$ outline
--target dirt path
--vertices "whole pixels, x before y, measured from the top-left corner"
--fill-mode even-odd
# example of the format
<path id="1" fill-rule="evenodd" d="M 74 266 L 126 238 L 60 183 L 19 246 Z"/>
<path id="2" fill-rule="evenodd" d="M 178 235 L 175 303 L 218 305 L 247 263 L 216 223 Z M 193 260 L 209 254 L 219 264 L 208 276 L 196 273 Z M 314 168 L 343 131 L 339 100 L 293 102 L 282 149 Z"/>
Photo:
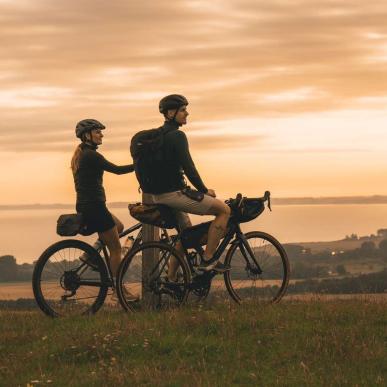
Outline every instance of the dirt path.
<path id="1" fill-rule="evenodd" d="M 344 300 L 358 299 L 358 300 L 370 302 L 387 302 L 387 292 L 382 294 L 341 294 L 337 295 L 333 294 L 312 294 L 286 295 L 283 299 L 283 301 L 321 301 Z M 0 284 L 0 300 L 15 300 L 21 298 L 34 298 L 32 288 L 32 284 L 29 282 L 22 282 L 18 283 L 14 283 Z M 213 284 L 213 290 L 225 290 L 224 282 L 215 280 Z M 137 292 L 140 292 L 140 287 L 138 286 Z"/>
<path id="2" fill-rule="evenodd" d="M 4 284 L 4 283 L 0 284 L 0 300 L 15 300 L 21 298 L 34 298 L 32 288 L 31 282 L 21 282 L 19 283 L 8 283 Z"/>

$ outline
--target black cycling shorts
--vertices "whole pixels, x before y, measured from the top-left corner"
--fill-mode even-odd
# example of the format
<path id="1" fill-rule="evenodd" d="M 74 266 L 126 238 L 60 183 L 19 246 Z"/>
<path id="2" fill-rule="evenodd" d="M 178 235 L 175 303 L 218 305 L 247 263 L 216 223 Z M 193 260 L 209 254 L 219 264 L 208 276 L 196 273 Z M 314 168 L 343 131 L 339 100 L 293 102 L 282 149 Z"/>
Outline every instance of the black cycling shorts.
<path id="1" fill-rule="evenodd" d="M 108 210 L 106 206 L 105 202 L 91 202 L 93 203 L 79 204 L 76 205 L 76 209 L 78 213 L 82 213 L 84 222 L 87 226 L 89 233 L 98 232 L 103 232 L 112 229 L 116 225 L 113 218 L 111 214 Z"/>

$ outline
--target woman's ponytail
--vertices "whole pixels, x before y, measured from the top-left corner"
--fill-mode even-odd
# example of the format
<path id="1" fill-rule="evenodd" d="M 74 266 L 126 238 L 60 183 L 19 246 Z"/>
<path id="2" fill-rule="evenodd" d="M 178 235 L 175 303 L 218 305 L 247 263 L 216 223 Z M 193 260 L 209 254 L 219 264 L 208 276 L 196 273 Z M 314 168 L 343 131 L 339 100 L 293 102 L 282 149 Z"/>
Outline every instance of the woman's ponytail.
<path id="1" fill-rule="evenodd" d="M 74 152 L 71 162 L 71 168 L 74 176 L 77 171 L 78 171 L 79 165 L 80 155 L 82 151 L 81 145 L 82 144 L 78 145 Z"/>

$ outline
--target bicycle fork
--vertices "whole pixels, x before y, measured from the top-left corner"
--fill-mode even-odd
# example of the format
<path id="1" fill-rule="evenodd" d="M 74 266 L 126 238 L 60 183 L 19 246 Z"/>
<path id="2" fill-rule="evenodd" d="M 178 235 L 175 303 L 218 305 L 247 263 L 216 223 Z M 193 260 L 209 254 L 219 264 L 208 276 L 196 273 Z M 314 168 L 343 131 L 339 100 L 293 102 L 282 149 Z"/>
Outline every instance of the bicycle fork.
<path id="1" fill-rule="evenodd" d="M 255 257 L 254 253 L 249 244 L 246 238 L 242 232 L 238 236 L 239 241 L 238 245 L 241 252 L 246 261 L 248 267 L 251 272 L 255 275 L 259 275 L 263 272 Z M 251 260 L 254 264 L 255 265 L 251 265 Z"/>

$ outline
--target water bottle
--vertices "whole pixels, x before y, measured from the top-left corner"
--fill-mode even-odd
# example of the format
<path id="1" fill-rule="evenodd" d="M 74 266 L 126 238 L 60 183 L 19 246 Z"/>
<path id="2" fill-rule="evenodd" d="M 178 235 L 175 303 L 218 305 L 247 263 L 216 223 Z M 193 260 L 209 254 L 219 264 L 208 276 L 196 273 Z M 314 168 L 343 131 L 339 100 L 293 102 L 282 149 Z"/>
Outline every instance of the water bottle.
<path id="1" fill-rule="evenodd" d="M 126 255 L 132 247 L 134 242 L 134 238 L 132 236 L 128 236 L 125 241 L 124 245 L 122 246 L 121 253 L 122 257 L 125 257 Z"/>

